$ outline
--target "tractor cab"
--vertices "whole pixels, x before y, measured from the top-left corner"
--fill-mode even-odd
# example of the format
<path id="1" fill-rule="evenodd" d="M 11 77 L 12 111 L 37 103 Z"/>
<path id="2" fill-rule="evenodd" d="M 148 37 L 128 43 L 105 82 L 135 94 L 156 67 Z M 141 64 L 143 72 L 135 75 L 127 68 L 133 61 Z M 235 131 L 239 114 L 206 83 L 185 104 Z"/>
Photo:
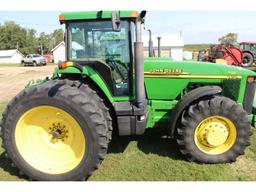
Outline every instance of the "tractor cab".
<path id="1" fill-rule="evenodd" d="M 113 12 L 103 12 L 94 12 L 78 13 L 76 19 L 70 17 L 71 13 L 62 14 L 60 17 L 60 22 L 66 24 L 67 35 L 66 38 L 66 57 L 68 61 L 72 61 L 80 64 L 81 65 L 89 65 L 102 76 L 113 96 L 119 97 L 126 96 L 131 96 L 132 91 L 131 81 L 128 80 L 132 73 L 133 59 L 133 43 L 135 40 L 135 21 L 138 14 L 137 12 L 127 12 L 115 13 L 118 21 L 118 30 L 113 29 L 114 22 L 112 17 Z"/>
<path id="2" fill-rule="evenodd" d="M 251 66 L 255 63 L 256 59 L 256 42 L 242 42 L 240 43 L 239 44 L 241 51 L 242 49 L 243 55 L 243 61 L 242 66 L 246 67 L 250 67 Z"/>

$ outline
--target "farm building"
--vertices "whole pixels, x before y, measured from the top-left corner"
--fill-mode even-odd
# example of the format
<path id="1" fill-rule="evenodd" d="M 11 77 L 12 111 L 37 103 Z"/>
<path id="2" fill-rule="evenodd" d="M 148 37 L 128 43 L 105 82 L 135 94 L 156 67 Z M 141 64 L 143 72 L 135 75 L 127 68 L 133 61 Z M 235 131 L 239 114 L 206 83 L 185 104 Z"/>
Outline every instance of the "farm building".
<path id="1" fill-rule="evenodd" d="M 159 35 L 160 38 L 161 36 L 160 46 L 161 44 L 161 57 L 169 57 L 173 59 L 173 60 L 182 61 L 183 59 L 183 50 L 184 44 L 183 39 L 180 35 L 176 35 L 172 34 L 173 35 Z M 148 57 L 148 45 L 149 37 L 148 35 L 144 35 L 143 34 L 142 39 L 144 46 L 144 57 Z M 158 42 L 157 35 L 152 35 L 153 47 L 155 57 L 159 56 L 158 55 Z"/>
<path id="2" fill-rule="evenodd" d="M 12 49 L 14 50 L 0 50 L 0 64 L 3 63 L 9 64 L 10 63 L 20 63 L 22 58 L 25 56 L 21 53 L 21 52 L 16 49 Z"/>
<path id="3" fill-rule="evenodd" d="M 53 55 L 54 63 L 58 63 L 62 61 L 63 61 L 67 60 L 65 58 L 65 44 L 63 41 L 60 43 L 50 51 L 54 54 Z"/>

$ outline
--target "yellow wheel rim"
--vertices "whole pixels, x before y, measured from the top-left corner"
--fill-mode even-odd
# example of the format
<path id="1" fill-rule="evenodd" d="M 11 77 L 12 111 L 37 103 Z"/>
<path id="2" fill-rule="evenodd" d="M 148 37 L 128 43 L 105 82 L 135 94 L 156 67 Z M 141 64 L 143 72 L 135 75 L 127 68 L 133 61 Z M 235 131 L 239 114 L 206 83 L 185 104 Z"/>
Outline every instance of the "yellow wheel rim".
<path id="1" fill-rule="evenodd" d="M 81 128 L 75 119 L 70 114 L 59 108 L 50 106 L 39 106 L 31 109 L 24 113 L 18 120 L 15 131 L 15 140 L 17 148 L 20 154 L 29 165 L 42 172 L 50 174 L 60 174 L 68 172 L 77 167 L 81 161 L 85 153 L 86 145 L 85 137 Z"/>
<path id="2" fill-rule="evenodd" d="M 225 117 L 221 116 L 212 116 L 205 119 L 199 123 L 195 130 L 194 139 L 196 145 L 202 152 L 213 155 L 217 155 L 222 154 L 229 150 L 234 144 L 236 139 L 237 131 L 236 133 L 236 128 L 232 121 Z"/>

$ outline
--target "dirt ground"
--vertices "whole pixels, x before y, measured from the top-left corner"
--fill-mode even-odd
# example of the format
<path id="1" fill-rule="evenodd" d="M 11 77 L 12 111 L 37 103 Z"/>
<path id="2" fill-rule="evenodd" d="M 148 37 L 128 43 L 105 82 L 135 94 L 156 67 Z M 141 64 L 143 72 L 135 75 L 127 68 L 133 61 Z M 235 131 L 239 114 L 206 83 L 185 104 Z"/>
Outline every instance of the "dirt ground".
<path id="1" fill-rule="evenodd" d="M 56 66 L 52 65 L 48 65 L 50 66 L 34 67 L 0 67 L 0 103 L 6 102 L 8 101 L 23 89 L 27 83 L 31 80 L 41 79 L 51 75 L 53 71 Z"/>

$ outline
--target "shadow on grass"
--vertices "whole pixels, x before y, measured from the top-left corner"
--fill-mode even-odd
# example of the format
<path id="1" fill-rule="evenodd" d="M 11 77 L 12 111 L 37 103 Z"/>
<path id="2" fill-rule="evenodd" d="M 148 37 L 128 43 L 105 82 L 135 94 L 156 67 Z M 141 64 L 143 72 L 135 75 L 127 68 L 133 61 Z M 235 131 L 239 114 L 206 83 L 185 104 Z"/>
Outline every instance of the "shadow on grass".
<path id="1" fill-rule="evenodd" d="M 175 160 L 185 160 L 181 153 L 180 153 L 178 149 L 178 145 L 176 144 L 175 140 L 166 136 L 164 131 L 156 128 L 157 129 L 150 129 L 146 131 L 144 135 L 138 136 L 113 136 L 111 143 L 110 142 L 108 153 L 123 153 L 126 148 L 131 141 L 136 141 L 138 149 L 145 153 L 146 154 L 157 154 L 157 155 L 171 158 Z"/>
<path id="2" fill-rule="evenodd" d="M 6 153 L 2 152 L 4 153 L 0 154 L 0 168 L 1 168 L 6 172 L 7 172 L 11 175 L 15 176 L 21 179 L 26 179 L 27 181 L 27 179 L 24 175 L 24 177 L 20 175 L 18 169 L 16 167 L 12 167 L 12 163 L 11 160 L 6 158 L 4 154 Z"/>

